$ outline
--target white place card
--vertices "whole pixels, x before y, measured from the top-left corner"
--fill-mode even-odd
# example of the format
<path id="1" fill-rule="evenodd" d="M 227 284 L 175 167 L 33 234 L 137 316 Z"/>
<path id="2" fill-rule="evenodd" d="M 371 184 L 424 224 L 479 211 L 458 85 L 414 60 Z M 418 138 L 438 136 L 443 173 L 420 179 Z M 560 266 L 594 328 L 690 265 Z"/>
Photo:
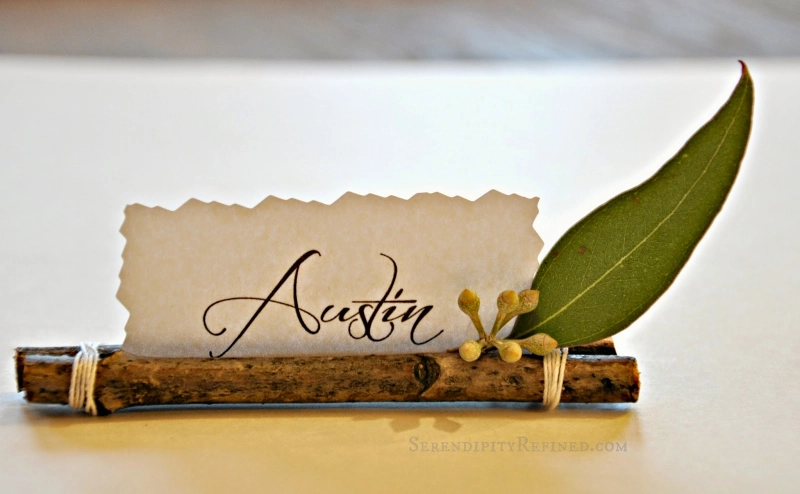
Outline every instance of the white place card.
<path id="1" fill-rule="evenodd" d="M 137 205 L 127 206 L 121 231 L 126 239 L 118 298 L 130 313 L 123 348 L 133 354 L 157 357 L 222 357 L 373 354 L 438 352 L 459 346 L 465 339 L 477 336 L 468 318 L 457 308 L 457 296 L 466 287 L 483 296 L 482 316 L 490 327 L 496 310 L 495 300 L 500 291 L 529 289 L 543 242 L 531 226 L 538 212 L 538 199 L 491 191 L 474 201 L 424 192 L 407 199 L 347 193 L 330 205 L 269 197 L 253 208 L 190 200 L 174 211 Z"/>

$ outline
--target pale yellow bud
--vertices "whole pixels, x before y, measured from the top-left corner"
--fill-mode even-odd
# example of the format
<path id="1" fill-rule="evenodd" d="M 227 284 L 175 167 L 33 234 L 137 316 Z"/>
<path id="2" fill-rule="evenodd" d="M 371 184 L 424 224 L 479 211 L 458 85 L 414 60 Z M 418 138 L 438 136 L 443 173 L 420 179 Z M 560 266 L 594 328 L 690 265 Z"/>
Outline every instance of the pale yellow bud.
<path id="1" fill-rule="evenodd" d="M 463 312 L 469 316 L 480 338 L 484 338 L 486 336 L 479 314 L 480 304 L 480 300 L 477 294 L 473 291 L 469 289 L 464 289 L 458 297 L 458 306 Z"/>
<path id="2" fill-rule="evenodd" d="M 504 313 L 507 313 L 515 311 L 519 305 L 520 301 L 517 293 L 512 290 L 503 291 L 498 297 L 497 302 L 498 310 Z"/>
<path id="3" fill-rule="evenodd" d="M 557 341 L 550 336 L 544 333 L 538 333 L 518 342 L 521 346 L 535 355 L 544 356 L 548 354 L 559 346 Z"/>
<path id="4" fill-rule="evenodd" d="M 522 349 L 518 343 L 514 341 L 504 340 L 497 340 L 494 345 L 498 347 L 500 356 L 505 362 L 512 363 L 517 362 L 522 357 Z"/>
<path id="5" fill-rule="evenodd" d="M 494 337 L 505 324 L 513 317 L 514 311 L 518 308 L 520 301 L 517 293 L 512 290 L 506 290 L 499 294 L 497 301 L 498 312 L 490 336 Z"/>
<path id="6" fill-rule="evenodd" d="M 538 305 L 540 292 L 537 290 L 525 290 L 518 293 L 520 301 L 518 311 L 517 309 L 518 314 L 523 314 L 531 311 L 535 309 Z"/>
<path id="7" fill-rule="evenodd" d="M 477 294 L 473 291 L 468 289 L 464 289 L 461 293 L 458 298 L 458 305 L 461 310 L 468 315 L 477 314 L 480 308 L 480 300 Z"/>
<path id="8" fill-rule="evenodd" d="M 459 353 L 462 359 L 467 362 L 471 362 L 476 361 L 480 357 L 482 350 L 482 346 L 476 341 L 470 340 L 466 340 L 459 348 Z"/>

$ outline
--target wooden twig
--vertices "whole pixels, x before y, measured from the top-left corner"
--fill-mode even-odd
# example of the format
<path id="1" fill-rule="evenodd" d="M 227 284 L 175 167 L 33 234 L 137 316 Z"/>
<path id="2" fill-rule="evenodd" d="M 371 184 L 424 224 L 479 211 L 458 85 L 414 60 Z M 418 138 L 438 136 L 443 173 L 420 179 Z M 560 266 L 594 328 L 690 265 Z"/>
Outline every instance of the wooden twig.
<path id="1" fill-rule="evenodd" d="M 130 355 L 116 346 L 101 346 L 94 397 L 101 415 L 132 406 L 237 403 L 302 403 L 484 401 L 541 402 L 543 387 L 543 368 L 541 358 L 526 355 L 517 364 L 504 363 L 495 352 L 469 364 L 453 353 L 327 357 L 242 358 L 205 359 L 151 358 Z M 562 401 L 592 403 L 636 402 L 639 390 L 639 377 L 635 358 L 616 356 L 612 342 L 608 340 L 591 345 L 571 348 L 566 367 Z M 53 347 L 49 348 L 17 348 L 16 353 L 18 388 L 31 403 L 67 404 L 73 360 L 78 347 Z"/>

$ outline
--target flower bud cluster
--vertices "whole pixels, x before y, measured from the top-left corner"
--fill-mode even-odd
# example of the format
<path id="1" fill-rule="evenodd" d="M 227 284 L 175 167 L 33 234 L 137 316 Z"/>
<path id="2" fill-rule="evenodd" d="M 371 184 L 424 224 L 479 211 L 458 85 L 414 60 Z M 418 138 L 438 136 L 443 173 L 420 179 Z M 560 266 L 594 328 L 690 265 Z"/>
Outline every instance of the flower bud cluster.
<path id="1" fill-rule="evenodd" d="M 543 356 L 558 347 L 557 341 L 545 333 L 538 333 L 522 340 L 500 339 L 496 337 L 499 332 L 510 320 L 519 315 L 530 312 L 537 307 L 539 299 L 539 290 L 525 290 L 518 293 L 511 290 L 504 291 L 497 297 L 497 315 L 490 333 L 486 333 L 479 316 L 480 300 L 477 294 L 471 290 L 465 288 L 458 297 L 458 306 L 471 320 L 478 334 L 478 340 L 466 340 L 459 348 L 459 353 L 463 360 L 470 362 L 476 361 L 486 349 L 493 347 L 498 350 L 501 358 L 506 362 L 512 363 L 517 361 L 521 358 L 523 349 L 537 355 Z"/>

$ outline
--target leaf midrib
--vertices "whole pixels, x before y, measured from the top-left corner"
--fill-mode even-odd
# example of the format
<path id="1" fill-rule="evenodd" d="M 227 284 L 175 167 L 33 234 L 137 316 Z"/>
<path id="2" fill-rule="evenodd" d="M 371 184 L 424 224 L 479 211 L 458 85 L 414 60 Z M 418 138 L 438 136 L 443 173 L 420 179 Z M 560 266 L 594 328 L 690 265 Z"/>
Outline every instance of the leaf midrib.
<path id="1" fill-rule="evenodd" d="M 639 242 L 626 254 L 592 283 L 570 300 L 557 311 L 535 325 L 531 328 L 531 332 L 535 333 L 536 329 L 542 326 L 557 317 L 569 307 L 580 299 L 591 290 L 635 252 L 640 247 L 645 243 L 670 219 L 681 206 L 703 178 L 710 168 L 728 137 L 730 131 L 736 122 L 740 114 L 745 99 L 743 96 L 735 113 L 722 138 L 704 168 L 702 172 L 672 210 L 654 227 L 652 231 Z M 559 342 L 559 346 L 568 346 L 572 341 L 567 342 Z M 581 339 L 585 339 L 584 335 Z"/>

